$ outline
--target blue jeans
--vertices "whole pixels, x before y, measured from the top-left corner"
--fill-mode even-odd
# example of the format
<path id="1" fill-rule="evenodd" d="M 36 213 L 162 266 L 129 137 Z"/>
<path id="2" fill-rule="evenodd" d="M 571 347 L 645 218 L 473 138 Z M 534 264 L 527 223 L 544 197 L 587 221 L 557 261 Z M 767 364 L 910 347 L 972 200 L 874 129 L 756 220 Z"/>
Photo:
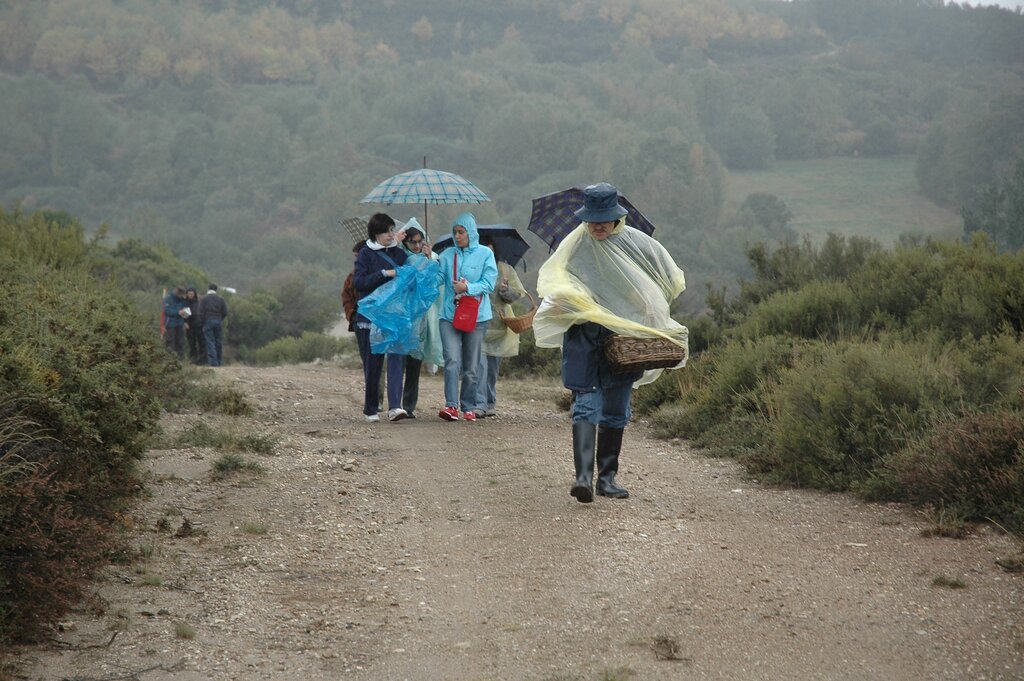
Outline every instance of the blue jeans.
<path id="1" fill-rule="evenodd" d="M 209 366 L 220 366 L 222 358 L 222 347 L 223 337 L 222 320 L 218 319 L 212 319 L 204 322 L 203 327 L 203 334 L 205 339 L 207 351 L 207 360 Z"/>
<path id="2" fill-rule="evenodd" d="M 587 392 L 574 391 L 575 399 L 572 412 L 572 423 L 587 422 L 597 425 L 603 425 L 613 428 L 620 429 L 625 428 L 630 419 L 631 413 L 630 403 L 632 387 L 631 382 L 611 387 L 601 388 Z"/>
<path id="3" fill-rule="evenodd" d="M 460 408 L 464 412 L 473 410 L 476 406 L 479 366 L 482 343 L 487 327 L 487 323 L 478 323 L 475 331 L 467 333 L 455 329 L 450 321 L 442 319 L 439 324 L 444 360 L 444 390 L 446 406 Z"/>
<path id="4" fill-rule="evenodd" d="M 486 410 L 494 410 L 496 406 L 496 384 L 502 357 L 481 353 L 477 395 L 477 407 Z"/>
<path id="5" fill-rule="evenodd" d="M 370 330 L 356 327 L 356 335 L 364 370 L 364 415 L 373 415 L 378 413 L 380 401 L 380 380 L 384 367 L 385 357 L 387 362 L 387 401 L 389 410 L 401 407 L 404 365 L 404 356 L 389 353 L 385 355 L 371 352 L 369 338 Z"/>

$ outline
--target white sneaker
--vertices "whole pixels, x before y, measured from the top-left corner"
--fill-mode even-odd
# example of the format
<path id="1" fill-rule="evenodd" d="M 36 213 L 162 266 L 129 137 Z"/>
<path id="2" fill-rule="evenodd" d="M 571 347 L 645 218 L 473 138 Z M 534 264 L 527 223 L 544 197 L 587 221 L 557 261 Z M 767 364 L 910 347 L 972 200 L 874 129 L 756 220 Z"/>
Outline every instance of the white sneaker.
<path id="1" fill-rule="evenodd" d="M 379 422 L 380 418 L 378 414 L 374 414 L 370 415 L 366 415 L 365 417 L 366 421 L 371 422 Z"/>
<path id="2" fill-rule="evenodd" d="M 408 417 L 408 413 L 404 409 L 400 408 L 389 410 L 388 415 L 389 421 L 398 421 L 404 419 Z"/>

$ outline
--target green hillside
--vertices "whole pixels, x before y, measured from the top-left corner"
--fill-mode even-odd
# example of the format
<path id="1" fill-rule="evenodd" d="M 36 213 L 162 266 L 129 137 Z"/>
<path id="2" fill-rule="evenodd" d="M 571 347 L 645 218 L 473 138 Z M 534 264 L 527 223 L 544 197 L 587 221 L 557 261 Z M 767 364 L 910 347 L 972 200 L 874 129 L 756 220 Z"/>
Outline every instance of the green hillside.
<path id="1" fill-rule="evenodd" d="M 658 226 L 658 237 L 689 272 L 693 292 L 686 302 L 696 312 L 704 281 L 731 284 L 746 274 L 743 244 L 787 238 L 785 225 L 766 226 L 728 209 L 754 187 L 778 194 L 794 212 L 797 229 L 853 231 L 886 239 L 905 229 L 955 236 L 960 205 L 1005 179 L 1024 151 L 1024 16 L 1002 9 L 898 0 L 573 0 L 520 0 L 472 6 L 456 0 L 416 3 L 342 3 L 325 0 L 42 0 L 0 3 L 0 204 L 69 212 L 91 229 L 107 222 L 112 237 L 157 242 L 246 295 L 261 290 L 277 301 L 303 286 L 334 299 L 352 262 L 337 221 L 381 207 L 358 202 L 380 180 L 423 164 L 464 175 L 494 199 L 477 210 L 482 222 L 508 222 L 525 229 L 532 198 L 576 184 L 611 180 Z M 452 211 L 440 207 L 430 220 L 434 237 L 445 230 Z M 538 246 L 526 256 L 532 274 L 547 254 Z"/>
<path id="2" fill-rule="evenodd" d="M 957 212 L 934 204 L 920 194 L 915 176 L 915 160 L 910 157 L 870 158 L 834 157 L 802 161 L 777 161 L 770 169 L 761 171 L 735 171 L 730 174 L 727 198 L 738 204 L 750 193 L 761 192 L 776 195 L 786 203 L 793 215 L 790 226 L 800 234 L 806 234 L 819 241 L 830 232 L 849 236 L 856 235 L 874 238 L 886 245 L 892 245 L 900 235 L 908 234 L 955 240 L 963 235 L 963 221 Z"/>

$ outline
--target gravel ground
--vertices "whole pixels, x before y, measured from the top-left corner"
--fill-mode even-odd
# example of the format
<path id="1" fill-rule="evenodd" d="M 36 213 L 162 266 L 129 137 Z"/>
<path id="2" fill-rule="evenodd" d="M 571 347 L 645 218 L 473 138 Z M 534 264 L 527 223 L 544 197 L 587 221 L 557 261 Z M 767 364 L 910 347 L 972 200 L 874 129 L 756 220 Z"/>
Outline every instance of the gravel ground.
<path id="1" fill-rule="evenodd" d="M 168 414 L 163 421 L 168 440 L 200 420 L 227 432 L 279 438 L 273 455 L 244 454 L 264 470 L 213 476 L 212 465 L 225 452 L 207 448 L 154 449 L 147 458 L 151 493 L 137 509 L 134 563 L 111 566 L 101 575 L 92 598 L 69 617 L 52 643 L 17 650 L 18 678 L 96 680 L 288 679 L 617 681 L 640 679 L 1024 679 L 1024 575 L 1005 572 L 994 561 L 1021 551 L 1011 539 L 983 526 L 963 540 L 925 538 L 926 520 L 901 506 L 864 504 L 848 496 L 761 487 L 730 461 L 708 458 L 681 442 L 652 439 L 643 421 L 627 428 L 619 478 L 633 497 L 581 505 L 567 494 L 572 476 L 570 426 L 555 402 L 562 391 L 555 383 L 499 381 L 499 416 L 472 423 L 440 421 L 441 376 L 423 376 L 419 419 L 368 424 L 361 417 L 361 373 L 348 367 L 312 364 L 264 369 L 230 366 L 216 369 L 216 380 L 242 390 L 258 409 L 251 419 Z"/>

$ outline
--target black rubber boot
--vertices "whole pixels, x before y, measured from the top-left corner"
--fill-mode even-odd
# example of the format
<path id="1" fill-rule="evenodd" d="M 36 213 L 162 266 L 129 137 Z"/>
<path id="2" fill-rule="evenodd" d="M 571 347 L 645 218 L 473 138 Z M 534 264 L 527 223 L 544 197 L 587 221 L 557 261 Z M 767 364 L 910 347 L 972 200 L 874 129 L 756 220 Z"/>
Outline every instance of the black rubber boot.
<path id="1" fill-rule="evenodd" d="M 593 477 L 595 457 L 595 445 L 596 425 L 586 422 L 578 422 L 573 424 L 573 441 L 574 463 L 576 479 L 569 493 L 581 503 L 589 503 L 593 501 Z"/>
<path id="2" fill-rule="evenodd" d="M 598 471 L 597 494 L 602 496 L 614 498 L 629 498 L 629 492 L 616 484 L 615 477 L 618 471 L 618 461 L 624 429 L 607 427 L 602 425 L 599 429 L 597 447 L 597 457 Z"/>

